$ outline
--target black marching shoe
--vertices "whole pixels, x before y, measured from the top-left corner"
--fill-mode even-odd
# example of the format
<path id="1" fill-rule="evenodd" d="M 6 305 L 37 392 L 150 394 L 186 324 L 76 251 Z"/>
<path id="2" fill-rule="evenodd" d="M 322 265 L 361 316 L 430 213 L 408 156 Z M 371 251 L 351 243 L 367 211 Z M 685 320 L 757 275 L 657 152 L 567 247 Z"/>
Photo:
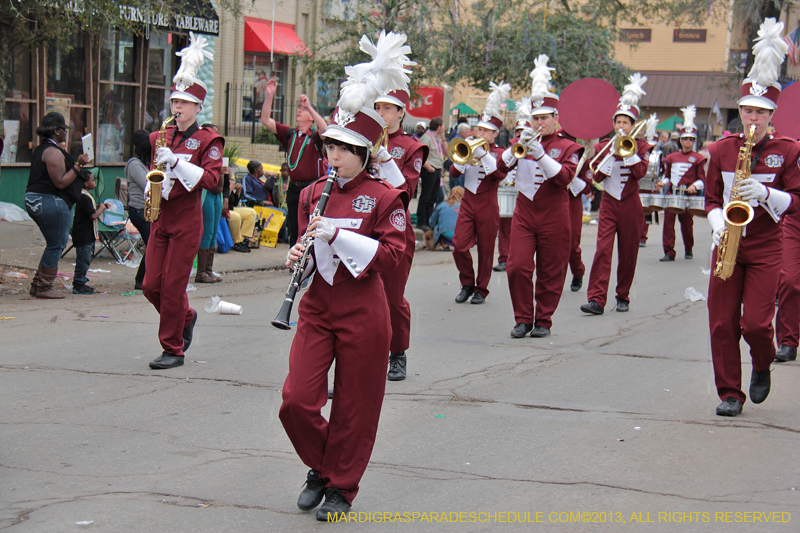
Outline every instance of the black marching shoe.
<path id="1" fill-rule="evenodd" d="M 163 352 L 161 356 L 149 363 L 149 367 L 152 369 L 168 369 L 184 365 L 184 357 L 171 354 L 167 352 Z"/>
<path id="2" fill-rule="evenodd" d="M 539 325 L 535 325 L 531 333 L 530 332 L 530 337 L 535 338 L 542 338 L 546 337 L 550 335 L 550 329 L 544 327 Z"/>
<path id="3" fill-rule="evenodd" d="M 506 270 L 506 263 L 504 262 L 500 262 L 492 268 L 493 271 L 498 272 L 505 272 Z"/>
<path id="4" fill-rule="evenodd" d="M 336 488 L 329 488 L 325 490 L 325 500 L 321 507 L 317 510 L 316 519 L 320 521 L 334 521 L 343 519 L 351 507 L 344 498 L 340 490 Z"/>
<path id="5" fill-rule="evenodd" d="M 192 320 L 189 325 L 183 329 L 182 338 L 184 342 L 183 349 L 184 353 L 189 348 L 192 342 L 193 336 L 193 331 L 198 317 L 197 310 L 192 309 L 194 315 Z"/>
<path id="6" fill-rule="evenodd" d="M 572 282 L 571 283 L 570 288 L 572 292 L 576 292 L 580 290 L 582 287 L 582 283 L 583 277 L 573 276 Z"/>
<path id="7" fill-rule="evenodd" d="M 686 253 L 685 251 L 684 259 L 687 260 L 692 260 L 693 258 L 693 256 L 692 251 L 687 251 Z"/>
<path id="8" fill-rule="evenodd" d="M 640 241 L 639 246 L 641 248 L 647 247 L 646 246 L 646 241 Z"/>
<path id="9" fill-rule="evenodd" d="M 629 310 L 629 302 L 628 302 L 624 300 L 617 300 L 616 307 L 616 312 L 628 312 Z"/>
<path id="10" fill-rule="evenodd" d="M 478 292 L 475 292 L 472 297 L 470 301 L 471 304 L 483 304 L 485 301 L 485 296 Z"/>
<path id="11" fill-rule="evenodd" d="M 522 338 L 526 337 L 529 332 L 533 329 L 533 325 L 524 323 L 517 323 L 511 331 L 510 336 L 513 338 Z"/>
<path id="12" fill-rule="evenodd" d="M 666 254 L 660 259 L 658 260 L 661 262 L 670 262 L 675 261 L 675 256 L 672 256 L 668 254 Z"/>
<path id="13" fill-rule="evenodd" d="M 135 281 L 134 290 L 142 290 L 142 282 L 140 281 Z"/>
<path id="14" fill-rule="evenodd" d="M 387 374 L 387 379 L 390 381 L 401 381 L 406 379 L 406 371 L 407 361 L 405 352 L 400 353 L 390 353 L 389 360 L 389 370 Z"/>
<path id="15" fill-rule="evenodd" d="M 604 313 L 604 309 L 598 304 L 593 299 L 586 304 L 580 306 L 580 310 L 585 313 L 596 315 L 601 315 Z"/>
<path id="16" fill-rule="evenodd" d="M 724 399 L 721 403 L 716 409 L 716 415 L 721 416 L 733 417 L 736 416 L 742 412 L 742 402 L 737 399 L 732 397 L 729 397 Z"/>
<path id="17" fill-rule="evenodd" d="M 455 303 L 463 303 L 467 301 L 474 291 L 474 287 L 470 286 L 462 286 L 460 292 L 455 299 Z"/>
<path id="18" fill-rule="evenodd" d="M 770 391 L 771 383 L 770 368 L 765 369 L 767 370 L 759 371 L 753 370 L 751 375 L 750 394 L 750 400 L 755 404 L 760 404 L 766 399 Z"/>
<path id="19" fill-rule="evenodd" d="M 300 494 L 297 503 L 298 508 L 304 511 L 309 511 L 315 509 L 321 502 L 325 493 L 325 481 L 319 477 L 319 472 L 313 469 L 308 472 L 305 485 Z"/>
<path id="20" fill-rule="evenodd" d="M 797 349 L 789 346 L 785 344 L 781 344 L 776 353 L 775 362 L 784 362 L 795 361 L 797 357 Z"/>

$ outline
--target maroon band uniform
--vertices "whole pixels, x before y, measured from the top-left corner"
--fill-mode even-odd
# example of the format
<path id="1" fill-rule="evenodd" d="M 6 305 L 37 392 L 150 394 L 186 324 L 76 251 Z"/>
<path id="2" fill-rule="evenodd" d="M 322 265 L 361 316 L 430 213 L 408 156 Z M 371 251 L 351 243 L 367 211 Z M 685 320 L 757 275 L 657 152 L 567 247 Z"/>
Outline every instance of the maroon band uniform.
<path id="1" fill-rule="evenodd" d="M 664 160 L 664 177 L 669 180 L 668 194 L 674 194 L 677 187 L 687 188 L 691 185 L 695 185 L 699 192 L 694 195 L 702 194 L 702 188 L 705 181 L 705 157 L 698 153 L 693 151 L 687 154 L 682 151 L 670 153 Z M 676 217 L 680 222 L 683 241 L 686 255 L 692 253 L 694 243 L 693 230 L 693 216 L 688 210 L 678 215 L 668 211 L 664 211 L 664 220 L 662 232 L 662 243 L 665 254 L 674 257 L 676 256 L 675 247 L 675 223 Z M 692 196 L 687 193 L 686 196 Z"/>
<path id="2" fill-rule="evenodd" d="M 709 282 L 708 305 L 712 357 L 718 395 L 723 401 L 730 396 L 744 403 L 746 397 L 741 388 L 741 363 L 740 340 L 743 336 L 750 348 L 753 371 L 761 372 L 769 368 L 775 357 L 772 321 L 775 311 L 775 302 L 781 265 L 782 223 L 775 221 L 765 208 L 753 199 L 755 216 L 748 225 L 741 240 L 732 277 L 724 281 L 712 275 Z M 791 210 L 796 210 L 800 192 L 800 169 L 798 165 L 799 144 L 791 139 L 775 135 L 767 135 L 752 150 L 752 159 L 758 158 L 750 176 L 771 189 L 782 190 L 791 194 Z M 726 137 L 710 145 L 710 161 L 706 183 L 705 212 L 724 207 L 729 198 L 739 152 L 744 136 L 740 134 Z M 713 255 L 712 266 L 716 264 L 716 249 Z"/>
<path id="3" fill-rule="evenodd" d="M 387 359 L 391 335 L 390 314 L 382 274 L 393 272 L 405 251 L 407 194 L 363 172 L 343 185 L 334 185 L 325 214 L 339 228 L 330 243 L 315 240 L 313 256 L 317 272 L 308 290 L 300 302 L 298 325 L 289 356 L 289 372 L 282 390 L 283 401 L 279 415 L 286 432 L 302 461 L 326 480 L 326 486 L 340 489 L 349 504 L 355 498 L 374 445 L 386 383 Z M 305 232 L 324 186 L 323 179 L 302 192 L 298 220 L 301 234 Z M 329 368 L 335 359 L 335 389 L 329 421 L 320 412 L 327 400 L 327 379 Z"/>
<path id="4" fill-rule="evenodd" d="M 782 255 L 779 286 L 778 291 L 778 305 L 775 322 L 776 336 L 777 343 L 794 349 L 798 348 L 800 321 L 800 209 L 784 216 L 782 228 Z"/>
<path id="5" fill-rule="evenodd" d="M 158 219 L 151 223 L 151 233 L 145 256 L 146 271 L 142 286 L 143 293 L 159 313 L 159 340 L 164 352 L 183 357 L 183 329 L 192 323 L 194 313 L 188 304 L 186 288 L 189 281 L 194 258 L 198 252 L 203 232 L 202 189 L 211 190 L 219 183 L 222 164 L 223 138 L 210 129 L 199 128 L 195 124 L 182 133 L 174 126 L 167 127 L 166 134 L 167 147 L 178 157 L 178 166 L 187 161 L 201 168 L 203 172 L 198 182 L 193 185 L 177 178 L 173 172 L 167 171 L 167 178 L 171 183 L 168 199 L 162 199 L 160 205 L 161 213 Z M 152 153 L 156 154 L 155 140 L 160 136 L 159 130 L 150 134 Z"/>
<path id="6" fill-rule="evenodd" d="M 584 166 L 581 170 L 579 178 L 584 181 L 585 185 L 581 191 L 576 193 L 577 188 L 569 187 L 569 212 L 571 235 L 569 262 L 570 271 L 575 278 L 582 278 L 585 274 L 585 266 L 582 260 L 582 251 L 580 247 L 582 227 L 583 223 L 583 195 L 591 194 L 592 190 L 591 180 L 592 180 L 590 171 Z"/>

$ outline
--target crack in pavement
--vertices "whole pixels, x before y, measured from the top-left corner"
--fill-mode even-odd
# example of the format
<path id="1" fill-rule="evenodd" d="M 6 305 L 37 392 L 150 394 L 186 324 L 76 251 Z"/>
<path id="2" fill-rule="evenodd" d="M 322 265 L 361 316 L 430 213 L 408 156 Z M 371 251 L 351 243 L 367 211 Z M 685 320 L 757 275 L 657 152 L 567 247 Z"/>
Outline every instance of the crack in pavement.
<path id="1" fill-rule="evenodd" d="M 607 346 L 641 331 L 641 326 L 658 321 L 679 318 L 692 309 L 693 302 L 678 302 L 658 313 L 643 316 L 630 319 L 618 324 L 617 334 L 605 335 L 591 338 L 580 343 L 582 346 L 608 339 L 596 346 L 601 347 Z M 673 310 L 678 311 L 673 314 Z"/>

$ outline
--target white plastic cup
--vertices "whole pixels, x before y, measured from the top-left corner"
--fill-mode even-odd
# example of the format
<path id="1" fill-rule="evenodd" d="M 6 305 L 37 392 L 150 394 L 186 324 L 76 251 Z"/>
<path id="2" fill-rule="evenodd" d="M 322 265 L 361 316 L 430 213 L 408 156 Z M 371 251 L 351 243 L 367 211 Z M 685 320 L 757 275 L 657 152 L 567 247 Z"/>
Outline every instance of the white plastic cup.
<path id="1" fill-rule="evenodd" d="M 242 313 L 242 307 L 236 304 L 224 301 L 219 301 L 219 314 L 239 315 L 243 314 Z"/>

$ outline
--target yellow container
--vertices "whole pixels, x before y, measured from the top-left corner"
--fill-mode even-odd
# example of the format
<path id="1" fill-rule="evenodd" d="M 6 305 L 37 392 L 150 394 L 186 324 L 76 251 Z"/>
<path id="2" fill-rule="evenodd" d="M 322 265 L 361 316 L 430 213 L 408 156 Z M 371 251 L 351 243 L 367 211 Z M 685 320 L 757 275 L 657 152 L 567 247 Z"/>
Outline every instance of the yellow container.
<path id="1" fill-rule="evenodd" d="M 260 245 L 273 248 L 277 246 L 278 235 L 286 217 L 282 210 L 272 207 L 263 207 L 257 206 L 253 208 L 258 216 L 265 224 L 261 234 Z"/>

